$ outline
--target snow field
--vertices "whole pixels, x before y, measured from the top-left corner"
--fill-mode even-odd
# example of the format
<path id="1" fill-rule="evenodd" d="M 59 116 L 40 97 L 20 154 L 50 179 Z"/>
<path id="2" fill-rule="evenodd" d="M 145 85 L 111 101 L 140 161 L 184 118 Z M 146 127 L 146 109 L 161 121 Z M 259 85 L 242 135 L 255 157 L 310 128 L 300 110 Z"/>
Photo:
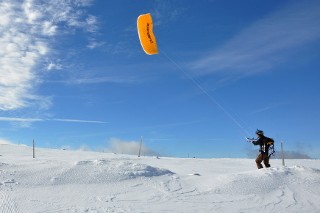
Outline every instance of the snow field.
<path id="1" fill-rule="evenodd" d="M 112 212 L 228 212 L 320 212 L 320 167 L 319 160 L 286 160 L 287 166 L 282 168 L 280 160 L 271 160 L 272 168 L 257 170 L 253 159 L 190 159 L 141 157 L 104 153 L 43 149 L 36 149 L 36 158 L 32 159 L 32 149 L 26 146 L 5 144 L 0 144 L 0 212 Z"/>

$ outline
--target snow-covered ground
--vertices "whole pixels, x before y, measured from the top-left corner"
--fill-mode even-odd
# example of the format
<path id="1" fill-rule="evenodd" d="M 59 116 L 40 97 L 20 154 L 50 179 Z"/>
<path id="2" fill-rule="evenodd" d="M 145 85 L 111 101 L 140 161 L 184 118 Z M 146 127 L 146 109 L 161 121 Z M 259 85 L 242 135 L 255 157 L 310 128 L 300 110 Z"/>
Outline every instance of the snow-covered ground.
<path id="1" fill-rule="evenodd" d="M 320 160 L 286 160 L 286 167 L 281 167 L 281 160 L 271 159 L 272 168 L 257 170 L 253 159 L 194 159 L 142 157 L 104 153 L 43 149 L 36 149 L 36 158 L 32 159 L 32 148 L 22 145 L 0 144 L 0 212 L 19 212 L 23 213 L 34 212 L 146 212 L 188 212 L 192 213 L 199 212 L 207 213 L 214 212 L 320 212 Z"/>

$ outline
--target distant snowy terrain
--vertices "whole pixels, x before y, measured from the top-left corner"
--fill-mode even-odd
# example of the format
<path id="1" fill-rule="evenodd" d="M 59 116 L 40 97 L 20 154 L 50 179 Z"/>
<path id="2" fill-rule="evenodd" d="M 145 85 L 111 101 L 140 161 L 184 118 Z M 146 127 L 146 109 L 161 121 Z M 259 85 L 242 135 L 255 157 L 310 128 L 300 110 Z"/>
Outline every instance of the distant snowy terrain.
<path id="1" fill-rule="evenodd" d="M 32 148 L 26 146 L 1 143 L 0 148 L 0 212 L 19 212 L 23 213 L 34 212 L 146 212 L 154 213 L 159 212 L 179 212 L 190 213 L 201 212 L 205 213 L 216 212 L 320 212 L 320 160 L 286 160 L 286 167 L 281 167 L 281 160 L 271 159 L 272 168 L 257 170 L 253 159 L 196 159 L 141 157 L 104 153 L 43 149 L 36 149 L 36 158 L 32 159 Z"/>

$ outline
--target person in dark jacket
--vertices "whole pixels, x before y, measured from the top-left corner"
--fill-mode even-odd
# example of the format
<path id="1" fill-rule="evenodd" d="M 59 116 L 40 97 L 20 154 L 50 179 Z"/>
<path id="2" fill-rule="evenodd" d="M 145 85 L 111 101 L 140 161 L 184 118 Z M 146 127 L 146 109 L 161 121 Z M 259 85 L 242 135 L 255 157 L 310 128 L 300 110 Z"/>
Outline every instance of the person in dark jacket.
<path id="1" fill-rule="evenodd" d="M 261 165 L 262 161 L 267 169 L 268 167 L 272 166 L 269 164 L 269 148 L 270 144 L 269 143 L 271 139 L 265 136 L 264 137 L 264 132 L 261 130 L 257 130 L 256 133 L 258 139 L 250 141 L 255 145 L 259 145 L 260 147 L 259 152 L 260 150 L 260 154 L 257 157 L 255 161 L 258 168 L 259 169 L 263 168 L 262 163 Z"/>

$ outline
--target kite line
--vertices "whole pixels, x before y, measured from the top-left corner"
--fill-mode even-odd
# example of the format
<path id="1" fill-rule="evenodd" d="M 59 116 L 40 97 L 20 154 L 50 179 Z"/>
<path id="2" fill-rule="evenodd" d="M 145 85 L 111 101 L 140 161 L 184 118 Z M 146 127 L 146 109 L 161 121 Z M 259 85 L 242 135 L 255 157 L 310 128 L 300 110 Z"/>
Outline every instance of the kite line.
<path id="1" fill-rule="evenodd" d="M 228 110 L 227 111 L 220 102 L 206 91 L 195 79 L 182 68 L 179 64 L 169 57 L 162 49 L 161 52 L 165 57 L 167 59 L 180 71 L 184 74 L 184 76 L 188 78 L 201 92 L 209 98 L 209 100 L 219 107 L 227 116 L 228 117 L 242 130 L 245 135 L 251 135 L 247 130 Z"/>
<path id="2" fill-rule="evenodd" d="M 154 37 L 153 28 L 153 23 L 152 18 L 150 13 L 146 13 L 148 14 L 143 14 L 138 17 L 137 22 L 137 28 L 140 42 L 142 47 L 146 54 L 150 55 L 159 54 L 158 49 L 155 36 Z M 161 51 L 161 52 L 165 57 L 167 59 L 180 71 L 204 94 L 209 98 L 209 100 L 219 107 L 243 132 L 247 135 L 251 135 L 250 134 L 238 120 L 228 110 L 215 98 L 206 91 L 193 77 L 184 70 L 181 66 L 168 56 L 165 52 Z"/>

